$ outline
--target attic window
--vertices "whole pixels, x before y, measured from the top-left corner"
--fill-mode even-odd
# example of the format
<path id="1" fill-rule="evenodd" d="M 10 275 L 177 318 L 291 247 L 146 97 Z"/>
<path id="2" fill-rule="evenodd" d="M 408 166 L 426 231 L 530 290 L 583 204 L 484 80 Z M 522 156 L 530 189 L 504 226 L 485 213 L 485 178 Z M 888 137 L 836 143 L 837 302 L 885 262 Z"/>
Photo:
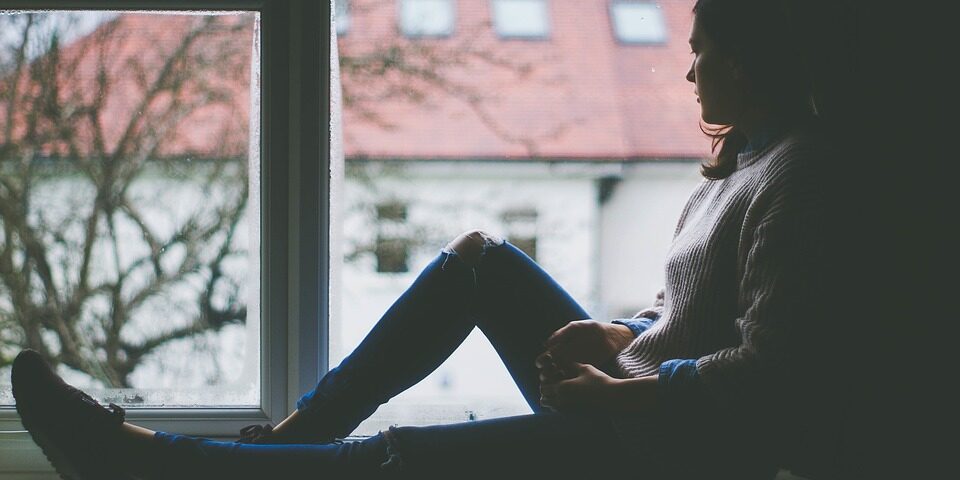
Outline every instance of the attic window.
<path id="1" fill-rule="evenodd" d="M 659 5 L 653 3 L 628 0 L 614 0 L 610 10 L 614 32 L 618 41 L 627 44 L 657 44 L 666 42 L 666 27 L 662 11 Z"/>
<path id="2" fill-rule="evenodd" d="M 503 38 L 545 39 L 549 33 L 549 21 L 546 0 L 494 0 L 492 4 L 493 8 L 494 27 L 498 35 Z"/>
<path id="3" fill-rule="evenodd" d="M 439 37 L 448 36 L 453 33 L 455 17 L 454 6 L 452 0 L 401 0 L 400 7 L 400 27 L 403 34 L 409 37 Z"/>
<path id="4" fill-rule="evenodd" d="M 350 4 L 349 0 L 335 0 L 335 14 L 336 30 L 337 34 L 341 36 L 346 34 L 349 31 L 351 23 L 350 8 Z"/>

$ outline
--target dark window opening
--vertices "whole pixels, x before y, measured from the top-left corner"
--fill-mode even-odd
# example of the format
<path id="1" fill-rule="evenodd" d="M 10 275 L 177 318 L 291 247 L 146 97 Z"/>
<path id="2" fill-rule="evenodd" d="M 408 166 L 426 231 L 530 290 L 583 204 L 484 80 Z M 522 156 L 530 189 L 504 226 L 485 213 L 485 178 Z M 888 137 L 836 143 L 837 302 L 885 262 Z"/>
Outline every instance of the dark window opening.
<path id="1" fill-rule="evenodd" d="M 408 264 L 409 252 L 411 243 L 408 235 L 407 216 L 407 206 L 399 201 L 376 205 L 377 225 L 377 236 L 375 248 L 375 253 L 377 261 L 377 273 L 403 273 L 409 270 Z"/>
<path id="2" fill-rule="evenodd" d="M 504 226 L 507 240 L 534 260 L 537 258 L 537 221 L 538 215 L 536 210 L 532 208 L 520 208 L 506 211 L 501 216 Z"/>
<path id="3" fill-rule="evenodd" d="M 389 238 L 378 235 L 375 250 L 377 261 L 377 273 L 401 273 L 408 272 L 409 243 L 406 239 L 394 238 Z"/>

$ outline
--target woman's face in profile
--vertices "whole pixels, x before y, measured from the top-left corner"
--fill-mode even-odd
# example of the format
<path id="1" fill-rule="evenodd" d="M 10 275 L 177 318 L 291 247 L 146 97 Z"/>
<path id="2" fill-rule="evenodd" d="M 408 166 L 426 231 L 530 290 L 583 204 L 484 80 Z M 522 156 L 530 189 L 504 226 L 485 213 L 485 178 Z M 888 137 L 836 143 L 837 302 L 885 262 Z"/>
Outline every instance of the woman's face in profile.
<path id="1" fill-rule="evenodd" d="M 743 103 L 743 92 L 740 80 L 732 59 L 716 47 L 711 39 L 706 35 L 695 16 L 689 40 L 693 57 L 692 63 L 686 76 L 687 80 L 695 84 L 695 90 L 701 110 L 701 118 L 705 123 L 717 125 L 734 125 Z"/>

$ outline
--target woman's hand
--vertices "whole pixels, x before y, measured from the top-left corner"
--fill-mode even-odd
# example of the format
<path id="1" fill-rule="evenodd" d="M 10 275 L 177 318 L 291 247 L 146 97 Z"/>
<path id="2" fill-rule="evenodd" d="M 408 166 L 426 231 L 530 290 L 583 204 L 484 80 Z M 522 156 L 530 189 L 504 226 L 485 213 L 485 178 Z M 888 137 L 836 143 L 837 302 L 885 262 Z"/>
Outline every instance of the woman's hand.
<path id="1" fill-rule="evenodd" d="M 614 378 L 593 366 L 585 364 L 575 363 L 570 365 L 565 365 L 561 370 L 565 377 L 556 381 L 545 381 L 542 374 L 540 389 L 541 395 L 540 404 L 553 410 L 560 411 L 619 413 L 648 412 L 657 407 L 658 397 L 658 375 L 623 379 Z"/>
<path id="2" fill-rule="evenodd" d="M 554 332 L 545 343 L 546 351 L 537 360 L 538 367 L 545 362 L 547 356 L 552 357 L 553 361 L 558 364 L 581 363 L 599 367 L 611 359 L 633 341 L 634 337 L 633 332 L 627 327 L 623 325 L 587 320 L 571 322 Z"/>
<path id="3" fill-rule="evenodd" d="M 544 377 L 541 373 L 541 405 L 557 411 L 598 411 L 604 408 L 609 402 L 611 391 L 618 381 L 590 364 L 574 363 L 565 366 L 561 369 L 562 373 L 566 378 L 555 381 L 544 382 Z"/>

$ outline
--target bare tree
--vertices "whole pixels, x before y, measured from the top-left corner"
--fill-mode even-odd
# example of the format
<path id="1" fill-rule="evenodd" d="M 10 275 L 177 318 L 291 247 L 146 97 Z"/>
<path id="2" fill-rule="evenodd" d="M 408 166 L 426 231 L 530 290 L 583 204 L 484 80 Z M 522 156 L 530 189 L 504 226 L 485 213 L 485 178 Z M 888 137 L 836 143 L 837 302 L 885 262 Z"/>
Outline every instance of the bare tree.
<path id="1" fill-rule="evenodd" d="M 9 37 L 0 77 L 0 309 L 0 367 L 10 362 L 12 353 L 25 346 L 39 351 L 53 363 L 63 363 L 111 386 L 130 386 L 130 375 L 145 357 L 169 342 L 244 321 L 247 313 L 240 282 L 223 271 L 226 263 L 245 254 L 235 242 L 248 201 L 246 153 L 230 147 L 246 135 L 243 125 L 227 123 L 209 132 L 224 141 L 221 151 L 204 152 L 210 160 L 187 168 L 188 159 L 170 156 L 170 144 L 190 117 L 205 110 L 235 111 L 249 98 L 236 95 L 236 87 L 249 84 L 251 22 L 216 16 L 156 19 L 171 24 L 159 39 L 134 38 L 142 33 L 128 27 L 123 16 L 100 25 L 92 34 L 64 46 L 60 40 L 67 31 L 61 14 L 26 14 L 4 17 L 4 31 L 18 33 Z M 175 172 L 185 167 L 198 187 L 202 205 L 182 216 L 175 225 L 161 225 L 150 212 L 164 207 L 144 200 L 142 186 L 154 171 Z M 188 317 L 159 328 L 145 328 L 135 325 L 147 306 L 188 285 L 197 306 Z M 131 47 L 151 44 L 152 50 L 131 53 Z M 60 188 L 56 198 L 45 197 L 45 193 Z"/>

